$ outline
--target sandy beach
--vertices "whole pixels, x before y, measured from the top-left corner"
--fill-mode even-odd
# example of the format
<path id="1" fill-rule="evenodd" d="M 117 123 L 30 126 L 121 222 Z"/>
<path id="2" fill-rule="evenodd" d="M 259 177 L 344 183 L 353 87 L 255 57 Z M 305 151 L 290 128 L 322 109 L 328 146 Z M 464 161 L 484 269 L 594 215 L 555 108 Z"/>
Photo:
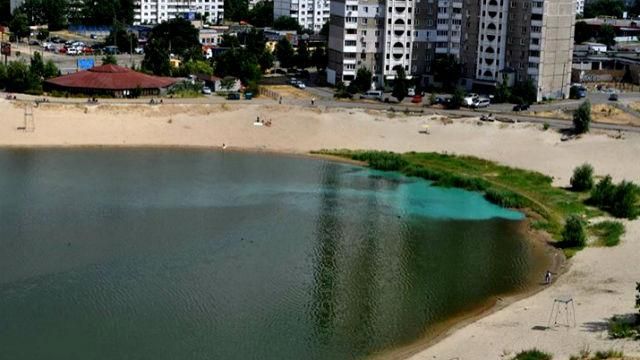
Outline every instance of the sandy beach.
<path id="1" fill-rule="evenodd" d="M 129 105 L 43 104 L 33 109 L 35 129 L 32 133 L 17 129 L 25 124 L 23 104 L 0 100 L 0 146 L 188 146 L 251 150 L 302 153 L 322 149 L 373 149 L 397 151 L 432 151 L 471 155 L 496 161 L 507 165 L 534 170 L 553 176 L 555 185 L 567 186 L 574 167 L 585 162 L 591 163 L 599 175 L 611 174 L 616 181 L 624 179 L 640 182 L 640 134 L 623 134 L 623 139 L 615 139 L 612 133 L 595 132 L 573 141 L 562 142 L 560 133 L 529 124 L 480 123 L 476 118 L 450 120 L 437 116 L 407 116 L 403 114 L 351 109 L 301 108 L 283 105 L 227 104 L 205 105 Z M 520 350 L 536 347 L 554 354 L 556 359 L 565 359 L 583 349 L 598 350 L 618 349 L 629 355 L 640 356 L 640 342 L 607 339 L 606 322 L 610 316 L 634 313 L 635 282 L 640 280 L 640 220 L 625 223 L 627 230 L 619 246 L 611 248 L 587 248 L 569 261 L 569 270 L 550 287 L 456 330 L 431 347 L 415 350 L 412 359 L 503 359 Z M 545 329 L 554 298 L 570 295 L 575 300 L 577 326 Z M 258 119 L 272 122 L 272 126 L 258 126 L 253 123 Z M 428 124 L 430 135 L 419 133 Z"/>

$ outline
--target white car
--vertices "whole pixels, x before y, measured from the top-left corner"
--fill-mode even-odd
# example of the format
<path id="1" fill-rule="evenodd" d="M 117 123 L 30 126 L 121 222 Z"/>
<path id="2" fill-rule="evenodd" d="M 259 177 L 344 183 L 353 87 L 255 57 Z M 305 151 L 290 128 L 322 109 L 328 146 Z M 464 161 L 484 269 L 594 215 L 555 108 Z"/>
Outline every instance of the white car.
<path id="1" fill-rule="evenodd" d="M 206 95 L 211 95 L 212 93 L 211 89 L 208 87 L 206 86 L 202 88 L 202 93 Z"/>
<path id="2" fill-rule="evenodd" d="M 77 51 L 79 50 L 73 47 L 69 47 L 71 48 L 68 48 L 66 54 L 69 55 L 78 55 L 82 52 Z"/>
<path id="3" fill-rule="evenodd" d="M 306 88 L 306 84 L 305 86 L 304 82 L 300 81 L 296 83 L 296 87 L 300 89 L 304 89 Z"/>
<path id="4" fill-rule="evenodd" d="M 407 95 L 407 96 L 411 97 L 415 96 L 415 88 L 411 87 L 412 88 L 408 88 Z"/>
<path id="5" fill-rule="evenodd" d="M 134 53 L 137 54 L 142 54 L 144 53 L 144 49 L 141 47 L 137 47 L 134 49 Z"/>

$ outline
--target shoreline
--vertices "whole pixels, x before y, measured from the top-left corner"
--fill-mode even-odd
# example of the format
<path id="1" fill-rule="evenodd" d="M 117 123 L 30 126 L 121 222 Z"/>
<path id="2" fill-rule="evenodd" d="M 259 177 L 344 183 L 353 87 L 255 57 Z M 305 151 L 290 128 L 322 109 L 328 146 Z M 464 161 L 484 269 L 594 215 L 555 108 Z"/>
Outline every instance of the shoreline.
<path id="1" fill-rule="evenodd" d="M 527 214 L 521 226 L 525 240 L 530 242 L 532 246 L 541 245 L 540 251 L 545 253 L 538 256 L 546 256 L 550 261 L 549 269 L 555 276 L 551 284 L 547 285 L 534 281 L 527 285 L 525 289 L 511 291 L 492 296 L 477 306 L 469 309 L 464 309 L 453 315 L 448 319 L 435 324 L 433 332 L 425 335 L 408 344 L 373 354 L 369 358 L 373 360 L 391 359 L 398 360 L 409 359 L 452 335 L 457 331 L 490 315 L 498 312 L 519 301 L 530 297 L 553 286 L 562 275 L 566 274 L 571 266 L 571 261 L 565 257 L 562 251 L 552 246 L 547 240 L 548 233 L 531 229 L 531 218 Z"/>
<path id="2" fill-rule="evenodd" d="M 311 109 L 295 107 L 251 104 L 245 107 L 217 104 L 182 106 L 163 105 L 163 113 L 148 105 L 90 106 L 51 104 L 35 109 L 36 129 L 33 134 L 15 130 L 23 121 L 23 109 L 0 98 L 0 112 L 7 115 L 0 119 L 0 148 L 11 149 L 49 148 L 64 149 L 83 148 L 221 150 L 223 142 L 229 146 L 223 151 L 269 153 L 297 157 L 302 156 L 362 165 L 358 162 L 309 154 L 312 150 L 345 148 L 371 150 L 434 152 L 476 156 L 510 166 L 537 171 L 553 177 L 555 186 L 567 186 L 572 168 L 588 160 L 595 168 L 597 174 L 611 174 L 616 182 L 623 179 L 639 182 L 640 170 L 635 164 L 640 150 L 640 135 L 630 134 L 620 141 L 600 132 L 569 142 L 561 142 L 559 134 L 531 124 L 480 124 L 476 119 L 460 119 L 453 122 L 443 121 L 441 116 L 428 116 L 393 114 L 361 109 Z M 504 301 L 500 301 L 440 333 L 435 340 L 406 350 L 403 356 L 419 359 L 482 359 L 495 358 L 505 352 L 537 347 L 555 354 L 557 359 L 562 359 L 588 345 L 592 350 L 621 349 L 626 353 L 640 354 L 640 344 L 607 340 L 601 331 L 586 331 L 579 326 L 565 332 L 532 330 L 531 323 L 537 321 L 546 323 L 551 300 L 561 294 L 570 294 L 577 298 L 578 323 L 593 323 L 617 314 L 631 312 L 635 281 L 640 278 L 640 270 L 627 265 L 638 259 L 633 255 L 640 254 L 640 221 L 626 222 L 627 230 L 620 245 L 614 248 L 587 248 L 565 263 L 562 276 L 555 278 L 552 284 Z M 252 126 L 256 114 L 274 119 L 274 127 L 268 128 Z M 418 133 L 424 123 L 430 124 L 431 136 Z"/>

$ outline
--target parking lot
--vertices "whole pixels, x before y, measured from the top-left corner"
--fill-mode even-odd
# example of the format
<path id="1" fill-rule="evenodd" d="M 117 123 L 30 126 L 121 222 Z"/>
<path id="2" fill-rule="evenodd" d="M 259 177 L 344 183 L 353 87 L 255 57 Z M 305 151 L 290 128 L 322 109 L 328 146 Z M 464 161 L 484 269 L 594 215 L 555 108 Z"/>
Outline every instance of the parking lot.
<path id="1" fill-rule="evenodd" d="M 12 43 L 12 54 L 8 57 L 8 61 L 20 61 L 29 62 L 31 56 L 36 51 L 41 53 L 45 61 L 52 60 L 60 70 L 64 74 L 77 71 L 77 62 L 78 58 L 90 58 L 94 59 L 95 64 L 100 64 L 103 55 L 93 51 L 93 54 L 71 55 L 60 53 L 60 48 L 63 48 L 64 44 L 54 44 L 54 51 L 46 50 L 40 45 L 31 45 L 24 42 L 22 43 Z M 130 67 L 133 64 L 139 66 L 145 55 L 137 54 L 132 55 L 126 54 L 115 55 L 119 65 Z"/>

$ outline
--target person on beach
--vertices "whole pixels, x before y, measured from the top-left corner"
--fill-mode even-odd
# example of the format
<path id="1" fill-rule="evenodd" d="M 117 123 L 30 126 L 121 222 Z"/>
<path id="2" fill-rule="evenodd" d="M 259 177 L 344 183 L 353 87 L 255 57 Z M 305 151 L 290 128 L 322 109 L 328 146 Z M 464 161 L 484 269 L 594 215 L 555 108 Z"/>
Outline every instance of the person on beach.
<path id="1" fill-rule="evenodd" d="M 282 98 L 280 95 L 279 100 L 279 104 L 282 104 Z"/>
<path id="2" fill-rule="evenodd" d="M 550 271 L 548 269 L 545 274 L 545 284 L 550 284 L 552 279 L 552 275 Z"/>
<path id="3" fill-rule="evenodd" d="M 311 101 L 311 102 L 312 107 L 315 103 L 315 98 L 312 98 Z"/>

